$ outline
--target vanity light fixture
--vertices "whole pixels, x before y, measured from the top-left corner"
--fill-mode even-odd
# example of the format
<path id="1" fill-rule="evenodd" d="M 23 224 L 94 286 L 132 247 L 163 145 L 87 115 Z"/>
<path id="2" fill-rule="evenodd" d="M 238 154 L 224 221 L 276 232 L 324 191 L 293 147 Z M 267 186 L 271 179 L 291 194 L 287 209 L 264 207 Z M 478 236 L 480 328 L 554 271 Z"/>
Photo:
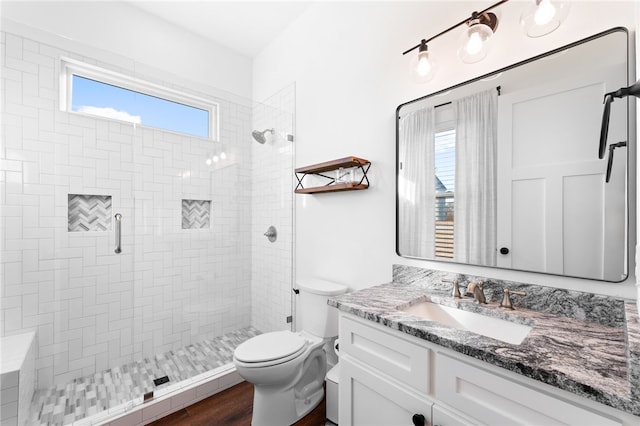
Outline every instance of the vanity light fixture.
<path id="1" fill-rule="evenodd" d="M 488 12 L 481 14 L 473 12 L 472 17 L 467 23 L 467 27 L 461 35 L 459 42 L 458 55 L 461 60 L 466 63 L 475 63 L 485 58 L 489 50 L 492 37 L 497 27 L 498 23 L 497 17 L 494 13 Z"/>
<path id="2" fill-rule="evenodd" d="M 561 24 L 567 16 L 571 5 L 569 1 L 547 0 L 535 0 L 525 9 L 521 16 L 521 24 L 524 28 L 527 36 L 535 38 L 548 34 L 556 30 Z"/>
<path id="3" fill-rule="evenodd" d="M 436 68 L 436 64 L 428 49 L 428 43 L 462 25 L 466 26 L 465 31 L 461 34 L 459 42 L 458 55 L 461 60 L 466 63 L 475 63 L 485 58 L 490 48 L 491 41 L 498 25 L 498 16 L 489 11 L 509 0 L 501 0 L 479 12 L 473 12 L 471 16 L 457 23 L 428 39 L 422 39 L 420 43 L 403 52 L 403 56 L 417 49 L 418 53 L 410 63 L 410 71 L 415 81 L 419 83 L 427 82 L 433 78 Z M 521 16 L 521 23 L 529 37 L 539 37 L 550 33 L 559 27 L 567 16 L 571 5 L 570 1 L 550 0 L 532 0 Z"/>
<path id="4" fill-rule="evenodd" d="M 428 47 L 428 43 L 460 26 L 465 25 L 467 27 L 461 36 L 460 41 L 460 47 L 458 51 L 459 57 L 466 63 L 473 63 L 482 60 L 486 55 L 488 51 L 490 41 L 498 24 L 498 19 L 495 14 L 488 12 L 492 9 L 508 1 L 509 0 L 502 0 L 479 12 L 473 12 L 471 16 L 461 21 L 428 39 L 422 39 L 419 44 L 403 52 L 404 55 L 417 49 L 418 53 L 413 59 L 410 64 L 411 72 L 415 80 L 420 83 L 429 81 L 433 77 L 436 66 L 435 62 L 429 53 Z"/>
<path id="5" fill-rule="evenodd" d="M 414 56 L 410 64 L 410 71 L 414 79 L 418 83 L 425 83 L 432 79 L 432 78 L 435 73 L 436 63 L 433 59 L 429 57 L 429 52 L 425 39 L 422 39 L 418 49 L 418 54 Z"/>

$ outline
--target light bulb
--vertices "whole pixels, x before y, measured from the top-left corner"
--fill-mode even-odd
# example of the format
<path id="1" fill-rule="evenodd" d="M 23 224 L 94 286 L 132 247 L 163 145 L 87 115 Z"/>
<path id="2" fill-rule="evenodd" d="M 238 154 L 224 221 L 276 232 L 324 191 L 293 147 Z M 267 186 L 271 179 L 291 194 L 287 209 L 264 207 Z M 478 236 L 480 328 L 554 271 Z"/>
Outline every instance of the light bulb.
<path id="1" fill-rule="evenodd" d="M 478 54 L 482 48 L 483 40 L 478 32 L 473 32 L 470 36 L 465 47 L 468 54 L 473 55 Z"/>
<path id="2" fill-rule="evenodd" d="M 459 41 L 458 55 L 463 62 L 468 63 L 475 63 L 485 58 L 489 50 L 493 32 L 491 28 L 487 25 L 480 23 L 477 21 L 471 21 L 470 25 L 462 34 Z"/>
<path id="3" fill-rule="evenodd" d="M 571 5 L 570 1 L 548 0 L 536 0 L 531 2 L 527 8 L 523 11 L 520 21 L 526 32 L 527 36 L 532 37 L 540 37 L 555 31 L 561 24 L 567 16 Z"/>
<path id="4" fill-rule="evenodd" d="M 556 13 L 556 7 L 552 4 L 550 0 L 541 0 L 534 15 L 534 20 L 536 24 L 541 26 L 549 23 L 554 17 Z"/>
<path id="5" fill-rule="evenodd" d="M 435 73 L 436 63 L 430 55 L 427 48 L 426 42 L 423 40 L 418 50 L 418 54 L 413 57 L 410 64 L 410 72 L 417 83 L 424 83 L 430 81 Z"/>
<path id="6" fill-rule="evenodd" d="M 227 157 L 225 152 L 224 151 L 220 153 L 220 159 L 224 160 Z"/>
<path id="7" fill-rule="evenodd" d="M 211 158 L 207 158 L 205 162 L 206 164 L 206 165 L 210 166 L 212 164 L 212 160 Z"/>
<path id="8" fill-rule="evenodd" d="M 219 160 L 219 159 L 218 155 L 214 155 L 213 158 L 213 162 L 218 162 Z"/>
<path id="9" fill-rule="evenodd" d="M 416 69 L 417 74 L 422 77 L 427 76 L 431 70 L 431 64 L 428 57 L 428 52 L 420 52 L 418 55 L 418 61 Z"/>

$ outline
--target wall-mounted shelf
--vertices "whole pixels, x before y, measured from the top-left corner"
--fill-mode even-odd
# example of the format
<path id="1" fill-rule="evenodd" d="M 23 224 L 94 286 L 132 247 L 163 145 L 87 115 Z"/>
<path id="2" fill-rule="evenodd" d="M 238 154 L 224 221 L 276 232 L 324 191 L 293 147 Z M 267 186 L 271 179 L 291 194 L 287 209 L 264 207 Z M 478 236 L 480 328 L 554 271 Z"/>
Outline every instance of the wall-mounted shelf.
<path id="1" fill-rule="evenodd" d="M 360 190 L 367 189 L 369 185 L 367 174 L 371 164 L 370 161 L 360 158 L 351 156 L 339 159 L 302 167 L 296 169 L 295 172 L 298 183 L 295 189 L 295 193 L 308 194 Z M 329 176 L 322 173 L 338 170 L 341 168 L 346 169 L 357 168 L 362 172 L 362 176 L 358 181 L 348 182 L 338 182 L 335 176 Z M 307 175 L 312 175 L 319 176 L 328 180 L 326 185 L 304 188 L 303 181 Z"/>

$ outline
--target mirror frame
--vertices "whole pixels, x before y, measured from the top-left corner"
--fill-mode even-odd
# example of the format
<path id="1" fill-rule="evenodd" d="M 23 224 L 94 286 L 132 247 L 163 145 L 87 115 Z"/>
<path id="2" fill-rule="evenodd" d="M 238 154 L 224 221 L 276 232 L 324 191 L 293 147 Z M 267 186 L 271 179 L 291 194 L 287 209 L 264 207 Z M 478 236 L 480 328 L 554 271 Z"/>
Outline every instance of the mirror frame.
<path id="1" fill-rule="evenodd" d="M 396 109 L 395 113 L 396 129 L 396 151 L 395 156 L 396 178 L 396 191 L 395 252 L 397 256 L 409 259 L 415 259 L 454 265 L 458 264 L 504 270 L 589 280 L 610 283 L 622 283 L 630 277 L 630 258 L 632 250 L 630 234 L 631 228 L 631 215 L 636 209 L 631 207 L 635 200 L 630 200 L 630 187 L 632 179 L 635 175 L 635 162 L 632 162 L 630 153 L 635 153 L 635 137 L 631 138 L 632 119 L 634 119 L 633 110 L 630 105 L 629 97 L 618 100 L 626 102 L 627 110 L 627 122 L 626 137 L 627 141 L 626 160 L 627 164 L 626 175 L 626 186 L 625 191 L 626 195 L 625 212 L 626 220 L 624 225 L 626 230 L 625 253 L 624 263 L 625 267 L 624 278 L 618 281 L 614 281 L 574 275 L 566 275 L 546 272 L 468 263 L 403 255 L 399 253 L 400 240 L 399 223 L 399 174 L 400 132 L 399 127 L 400 117 L 400 110 L 404 107 L 484 79 L 547 57 L 583 44 L 610 34 L 621 32 L 625 34 L 626 70 L 626 83 L 625 87 L 629 86 L 630 76 L 632 72 L 632 65 L 630 61 L 630 48 L 629 31 L 626 27 L 618 26 L 598 33 L 580 40 L 567 44 L 544 53 L 468 80 L 401 104 Z"/>

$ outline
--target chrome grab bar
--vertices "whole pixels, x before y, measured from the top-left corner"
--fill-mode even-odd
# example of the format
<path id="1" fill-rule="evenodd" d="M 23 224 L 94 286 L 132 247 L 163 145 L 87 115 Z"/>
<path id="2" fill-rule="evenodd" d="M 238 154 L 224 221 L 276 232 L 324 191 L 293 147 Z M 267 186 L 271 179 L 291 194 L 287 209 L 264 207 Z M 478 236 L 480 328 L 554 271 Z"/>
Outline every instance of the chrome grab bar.
<path id="1" fill-rule="evenodd" d="M 121 253 L 122 249 L 121 248 L 121 225 L 122 215 L 118 212 L 115 216 L 115 253 L 117 254 Z"/>

